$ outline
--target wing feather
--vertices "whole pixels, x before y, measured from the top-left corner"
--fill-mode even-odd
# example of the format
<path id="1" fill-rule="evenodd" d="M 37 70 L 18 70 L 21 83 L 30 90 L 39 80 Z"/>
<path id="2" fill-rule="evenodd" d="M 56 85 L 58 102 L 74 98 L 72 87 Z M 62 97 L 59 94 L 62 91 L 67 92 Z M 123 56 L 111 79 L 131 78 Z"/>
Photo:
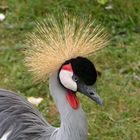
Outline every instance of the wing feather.
<path id="1" fill-rule="evenodd" d="M 56 128 L 53 127 L 46 121 L 38 110 L 34 108 L 34 106 L 30 104 L 27 100 L 10 91 L 0 89 L 0 138 L 2 138 L 4 134 L 8 133 L 9 131 L 11 132 L 8 136 L 8 140 L 49 140 L 50 137 Z"/>

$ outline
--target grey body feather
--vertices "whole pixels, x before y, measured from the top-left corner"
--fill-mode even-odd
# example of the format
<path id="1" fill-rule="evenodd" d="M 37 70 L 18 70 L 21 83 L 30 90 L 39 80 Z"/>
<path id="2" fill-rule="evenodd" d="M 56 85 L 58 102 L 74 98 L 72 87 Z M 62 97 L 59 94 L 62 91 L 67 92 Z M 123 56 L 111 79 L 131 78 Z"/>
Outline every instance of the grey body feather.
<path id="1" fill-rule="evenodd" d="M 23 98 L 9 91 L 4 90 L 0 90 L 0 139 L 6 132 L 11 130 L 11 132 L 8 137 L 8 140 L 87 140 L 87 124 L 85 116 L 83 111 L 81 107 L 80 107 L 76 110 L 75 110 L 71 107 L 66 99 L 66 89 L 63 88 L 59 83 L 57 77 L 57 72 L 50 77 L 49 83 L 50 85 L 50 90 L 57 107 L 60 114 L 61 124 L 60 128 L 57 129 L 52 126 L 47 122 L 45 120 L 39 112 L 27 101 Z"/>
<path id="2" fill-rule="evenodd" d="M 0 90 L 0 139 L 7 131 L 11 130 L 11 132 L 8 138 L 8 140 L 49 140 L 50 137 L 52 133 L 55 129 L 47 123 L 39 112 L 25 99 L 9 91 L 4 90 Z"/>

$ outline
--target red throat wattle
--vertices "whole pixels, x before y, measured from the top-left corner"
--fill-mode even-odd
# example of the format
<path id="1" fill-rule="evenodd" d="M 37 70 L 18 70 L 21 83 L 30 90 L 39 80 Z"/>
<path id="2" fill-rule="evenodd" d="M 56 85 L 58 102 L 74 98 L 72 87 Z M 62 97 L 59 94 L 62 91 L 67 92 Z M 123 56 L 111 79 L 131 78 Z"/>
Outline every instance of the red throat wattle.
<path id="1" fill-rule="evenodd" d="M 74 92 L 70 90 L 68 90 L 66 94 L 66 97 L 71 107 L 76 110 L 77 109 L 79 108 L 80 104 L 78 98 L 76 96 L 75 92 Z M 62 69 L 70 72 L 74 72 L 73 71 L 71 64 L 66 64 L 68 65 L 64 65 L 62 68 Z"/>
<path id="2" fill-rule="evenodd" d="M 80 105 L 78 98 L 77 98 L 75 93 L 69 90 L 68 91 L 66 95 L 67 99 L 69 103 L 73 109 L 78 109 Z"/>

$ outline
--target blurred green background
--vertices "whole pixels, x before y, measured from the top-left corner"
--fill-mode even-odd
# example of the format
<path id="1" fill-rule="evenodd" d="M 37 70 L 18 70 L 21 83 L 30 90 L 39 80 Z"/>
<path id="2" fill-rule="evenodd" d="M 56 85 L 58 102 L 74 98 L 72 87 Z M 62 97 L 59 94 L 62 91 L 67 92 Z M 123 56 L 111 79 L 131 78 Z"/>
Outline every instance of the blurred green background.
<path id="1" fill-rule="evenodd" d="M 101 75 L 98 79 L 96 86 L 98 92 L 105 102 L 105 107 L 100 107 L 87 98 L 80 95 L 79 97 L 88 118 L 89 126 L 88 140 L 140 140 L 140 0 L 0 0 L 0 12 L 6 16 L 5 20 L 0 21 L 0 88 L 12 90 L 27 97 L 33 96 L 37 97 L 41 97 L 44 99 L 38 108 L 52 125 L 59 126 L 59 116 L 52 99 L 49 94 L 48 85 L 47 83 L 33 83 L 32 77 L 24 65 L 24 56 L 23 52 L 24 48 L 25 36 L 28 32 L 32 31 L 35 27 L 34 20 L 41 20 L 47 18 L 47 14 L 54 13 L 52 14 L 61 13 L 65 11 L 73 12 L 82 17 L 84 15 L 91 15 L 98 23 L 103 25 L 111 36 L 111 41 L 109 46 L 95 54 L 91 59 L 95 64 Z"/>

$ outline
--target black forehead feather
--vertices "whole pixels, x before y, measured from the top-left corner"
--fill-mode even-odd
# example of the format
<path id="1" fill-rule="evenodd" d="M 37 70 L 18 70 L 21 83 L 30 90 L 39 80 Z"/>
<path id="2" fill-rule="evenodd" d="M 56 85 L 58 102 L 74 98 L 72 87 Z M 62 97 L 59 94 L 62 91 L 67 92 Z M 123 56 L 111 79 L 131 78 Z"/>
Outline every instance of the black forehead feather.
<path id="1" fill-rule="evenodd" d="M 92 85 L 96 82 L 97 76 L 97 74 L 94 64 L 86 58 L 82 57 L 79 57 L 69 60 L 70 64 L 71 63 L 74 73 L 88 85 Z"/>

